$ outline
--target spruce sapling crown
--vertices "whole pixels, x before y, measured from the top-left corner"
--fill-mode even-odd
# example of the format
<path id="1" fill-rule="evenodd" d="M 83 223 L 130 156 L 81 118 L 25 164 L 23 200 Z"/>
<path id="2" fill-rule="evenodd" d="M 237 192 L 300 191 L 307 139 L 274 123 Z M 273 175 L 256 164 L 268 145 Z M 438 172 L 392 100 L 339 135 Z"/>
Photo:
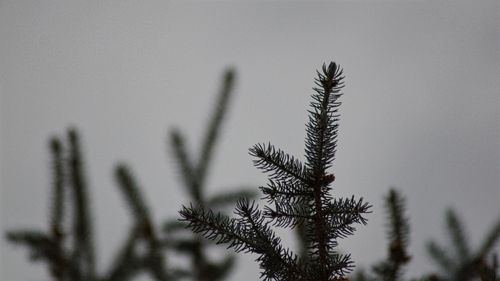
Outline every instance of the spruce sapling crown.
<path id="1" fill-rule="evenodd" d="M 336 251 L 338 240 L 352 234 L 355 230 L 353 223 L 367 224 L 364 215 L 370 212 L 370 205 L 361 199 L 349 198 L 334 198 L 331 193 L 332 189 L 331 185 L 336 177 L 329 170 L 335 157 L 338 129 L 340 98 L 344 78 L 342 69 L 332 61 L 328 66 L 324 64 L 321 72 L 318 71 L 309 111 L 309 118 L 306 128 L 305 153 L 306 164 L 270 144 L 257 144 L 249 150 L 251 156 L 255 157 L 254 165 L 269 175 L 268 185 L 260 188 L 268 203 L 262 211 L 253 200 L 243 199 L 238 201 L 235 212 L 238 218 L 230 218 L 199 205 L 184 206 L 180 212 L 183 221 L 187 221 L 192 230 L 220 243 L 225 243 L 237 252 L 248 252 L 257 254 L 261 270 L 261 278 L 268 280 L 326 281 L 343 280 L 346 274 L 352 270 L 353 264 L 349 254 L 342 254 Z M 307 258 L 302 258 L 283 246 L 281 240 L 272 229 L 273 225 L 279 227 L 287 227 L 304 226 L 307 243 Z"/>

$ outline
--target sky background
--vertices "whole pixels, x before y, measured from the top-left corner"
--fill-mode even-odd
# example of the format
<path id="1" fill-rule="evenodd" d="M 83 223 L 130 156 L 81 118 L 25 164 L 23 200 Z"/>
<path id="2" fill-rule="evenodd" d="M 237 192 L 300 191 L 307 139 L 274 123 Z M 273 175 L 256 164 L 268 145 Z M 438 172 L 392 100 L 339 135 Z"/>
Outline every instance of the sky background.
<path id="1" fill-rule="evenodd" d="M 94 215 L 100 270 L 107 269 L 131 221 L 111 175 L 117 161 L 125 161 L 132 167 L 152 207 L 157 223 L 174 216 L 186 199 L 167 139 L 168 131 L 175 126 L 181 128 L 189 140 L 188 146 L 196 152 L 213 104 L 223 70 L 230 65 L 237 69 L 238 77 L 235 93 L 209 179 L 209 192 L 220 191 L 236 185 L 265 185 L 266 177 L 252 165 L 247 149 L 257 142 L 270 142 L 292 154 L 302 157 L 308 105 L 316 69 L 332 59 L 342 65 L 346 76 L 337 156 L 333 169 L 335 173 L 334 195 L 363 197 L 374 205 L 368 224 L 340 244 L 359 265 L 368 265 L 386 255 L 382 198 L 391 185 L 399 188 L 408 199 L 408 212 L 411 219 L 411 253 L 413 257 L 407 277 L 434 269 L 424 251 L 424 243 L 432 237 L 444 242 L 443 210 L 452 205 L 464 219 L 473 245 L 478 243 L 500 215 L 500 1 L 350 1 L 328 2 L 244 1 L 14 1 L 2 0 L 0 4 L 0 197 L 1 231 L 35 227 L 46 229 L 49 208 L 50 164 L 47 143 L 49 136 L 64 135 L 68 126 L 76 126 L 82 134 Z M 7 281 L 49 280 L 44 266 L 29 264 L 27 249 L 10 245 L 1 239 L 0 279 Z M 231 280 L 251 281 L 258 279 L 258 267 L 252 260 L 256 257 L 245 255 Z"/>

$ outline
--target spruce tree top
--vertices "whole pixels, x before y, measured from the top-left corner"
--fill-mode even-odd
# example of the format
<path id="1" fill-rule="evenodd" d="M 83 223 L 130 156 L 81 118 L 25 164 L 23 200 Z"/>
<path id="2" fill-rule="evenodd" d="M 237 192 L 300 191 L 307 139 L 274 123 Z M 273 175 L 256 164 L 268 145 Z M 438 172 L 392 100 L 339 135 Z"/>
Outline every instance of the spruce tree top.
<path id="1" fill-rule="evenodd" d="M 270 144 L 257 144 L 250 149 L 250 155 L 255 156 L 254 165 L 269 175 L 268 185 L 259 189 L 264 193 L 267 204 L 262 211 L 255 203 L 242 198 L 237 204 L 235 212 L 239 218 L 230 218 L 212 211 L 201 205 L 185 207 L 180 211 L 183 220 L 189 222 L 189 226 L 192 230 L 220 243 L 226 243 L 238 252 L 244 251 L 257 254 L 262 272 L 260 277 L 264 280 L 303 281 L 326 281 L 341 280 L 352 270 L 353 264 L 349 254 L 342 254 L 336 251 L 339 239 L 354 233 L 353 223 L 366 224 L 365 214 L 370 212 L 370 205 L 361 199 L 347 198 L 334 198 L 331 193 L 331 184 L 336 178 L 329 170 L 335 157 L 338 129 L 340 99 L 343 86 L 343 71 L 336 63 L 332 62 L 328 65 L 324 64 L 321 71 L 318 71 L 309 112 L 309 120 L 306 126 L 305 155 L 306 164 Z M 307 256 L 300 257 L 287 248 L 283 247 L 281 240 L 270 227 L 274 225 L 278 227 L 287 227 L 292 228 L 298 225 L 304 226 L 306 230 Z"/>

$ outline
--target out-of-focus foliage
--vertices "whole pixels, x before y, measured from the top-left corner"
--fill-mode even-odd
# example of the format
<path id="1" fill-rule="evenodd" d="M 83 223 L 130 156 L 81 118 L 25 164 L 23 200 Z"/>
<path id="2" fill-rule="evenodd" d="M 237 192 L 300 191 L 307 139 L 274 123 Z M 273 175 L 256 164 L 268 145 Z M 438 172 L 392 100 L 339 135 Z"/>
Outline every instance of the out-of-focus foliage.
<path id="1" fill-rule="evenodd" d="M 234 91 L 235 71 L 229 68 L 224 74 L 221 88 L 215 104 L 215 109 L 206 127 L 206 131 L 203 139 L 199 155 L 195 159 L 186 147 L 186 141 L 180 130 L 174 129 L 170 132 L 171 145 L 178 164 L 183 185 L 190 201 L 197 205 L 201 205 L 220 210 L 222 207 L 232 206 L 241 198 L 246 198 L 254 196 L 254 191 L 250 189 L 241 187 L 229 188 L 224 192 L 208 196 L 206 190 L 207 176 L 210 168 L 213 163 L 212 159 L 219 137 L 224 118 L 227 113 L 229 103 Z M 193 235 L 186 230 L 187 223 L 181 222 L 176 218 L 166 222 L 163 229 L 167 235 L 166 245 L 173 250 L 190 258 L 190 267 L 176 270 L 183 276 L 198 281 L 216 281 L 224 279 L 228 275 L 234 264 L 234 255 L 226 255 L 218 261 L 209 259 L 207 255 L 208 248 L 212 242 L 198 235 Z"/>
<path id="2" fill-rule="evenodd" d="M 424 277 L 408 279 L 412 281 L 499 281 L 497 255 L 490 253 L 500 237 L 500 220 L 495 224 L 482 242 L 480 247 L 475 251 L 471 250 L 463 224 L 452 208 L 446 212 L 446 225 L 452 245 L 449 250 L 432 240 L 426 245 L 430 256 L 439 269 L 438 273 L 423 274 Z M 401 281 L 405 280 L 402 274 L 401 267 L 409 262 L 410 258 L 408 253 L 409 229 L 409 221 L 404 212 L 406 202 L 397 191 L 391 190 L 386 198 L 386 208 L 389 218 L 387 226 L 389 241 L 388 250 L 389 254 L 385 261 L 376 264 L 372 267 L 373 275 L 362 269 L 358 269 L 351 279 L 355 281 Z"/>
<path id="3" fill-rule="evenodd" d="M 88 186 L 85 175 L 79 136 L 76 129 L 69 129 L 68 134 L 68 142 L 65 148 L 61 139 L 54 137 L 50 143 L 53 165 L 53 180 L 52 203 L 48 231 L 34 229 L 11 231 L 7 233 L 8 240 L 14 243 L 27 246 L 31 252 L 31 258 L 36 261 L 40 260 L 46 262 L 50 273 L 56 281 L 118 281 L 129 280 L 141 272 L 147 272 L 157 281 L 169 281 L 174 279 L 167 269 L 164 254 L 149 210 L 139 187 L 128 169 L 123 165 L 119 165 L 116 169 L 116 177 L 118 185 L 133 216 L 133 222 L 128 231 L 128 236 L 116 254 L 111 268 L 101 275 L 97 272 L 95 266 L 95 248 L 93 236 L 93 218 Z M 74 215 L 70 218 L 64 217 L 69 208 Z M 137 251 L 141 244 L 146 244 L 146 251 Z"/>
<path id="4" fill-rule="evenodd" d="M 207 241 L 197 236 L 191 236 L 182 231 L 186 225 L 175 218 L 164 223 L 164 232 L 158 232 L 149 206 L 142 193 L 142 189 L 126 164 L 119 164 L 115 170 L 116 182 L 130 212 L 133 222 L 126 232 L 126 238 L 116 253 L 110 268 L 101 274 L 96 271 L 93 233 L 94 223 L 87 181 L 85 176 L 79 137 L 75 128 L 68 131 L 67 148 L 57 136 L 51 140 L 50 147 L 52 155 L 53 185 L 50 217 L 47 231 L 34 229 L 9 231 L 6 238 L 13 243 L 24 245 L 29 248 L 33 260 L 46 262 L 51 275 L 55 281 L 116 281 L 133 280 L 140 272 L 147 272 L 154 280 L 167 281 L 189 278 L 198 281 L 221 281 L 233 267 L 235 259 L 231 254 L 218 261 L 209 260 L 205 252 L 208 245 Z M 205 187 L 206 177 L 212 163 L 212 156 L 233 89 L 235 75 L 233 70 L 228 70 L 224 75 L 223 83 L 213 115 L 207 127 L 207 132 L 203 142 L 201 153 L 196 163 L 187 154 L 183 138 L 177 129 L 171 133 L 172 145 L 183 175 L 184 185 L 193 201 L 215 208 L 220 208 L 235 202 L 240 198 L 253 197 L 253 191 L 242 189 L 216 194 L 209 197 L 205 195 Z M 167 267 L 167 253 L 184 253 L 193 260 L 189 268 Z M 66 218 L 67 211 L 72 211 L 72 217 Z"/>
<path id="5" fill-rule="evenodd" d="M 492 255 L 491 251 L 500 237 L 500 219 L 495 223 L 484 239 L 476 250 L 472 250 L 467 237 L 464 226 L 457 214 L 453 209 L 448 209 L 445 216 L 447 229 L 451 243 L 448 249 L 433 240 L 427 244 L 428 253 L 440 270 L 437 276 L 438 280 L 449 281 L 467 281 L 479 278 L 486 281 L 495 281 L 500 279 L 496 272 L 497 268 L 496 255 Z"/>

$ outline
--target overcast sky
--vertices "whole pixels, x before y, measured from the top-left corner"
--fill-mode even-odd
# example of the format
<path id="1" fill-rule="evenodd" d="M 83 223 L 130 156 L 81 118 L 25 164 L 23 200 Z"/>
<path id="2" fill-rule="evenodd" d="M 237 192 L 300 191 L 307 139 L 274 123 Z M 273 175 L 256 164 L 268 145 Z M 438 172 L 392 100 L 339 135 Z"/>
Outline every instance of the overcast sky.
<path id="1" fill-rule="evenodd" d="M 49 205 L 50 171 L 47 139 L 54 134 L 63 135 L 70 124 L 78 127 L 82 133 L 96 227 L 100 270 L 106 270 L 131 221 L 112 178 L 112 170 L 117 161 L 126 161 L 134 170 L 159 222 L 174 216 L 182 203 L 186 203 L 172 155 L 166 144 L 168 129 L 179 126 L 189 138 L 189 147 L 196 150 L 217 91 L 222 71 L 230 65 L 237 69 L 238 77 L 235 95 L 209 181 L 209 193 L 242 184 L 263 185 L 267 180 L 252 164 L 246 150 L 255 143 L 268 141 L 299 157 L 303 156 L 304 127 L 315 70 L 333 59 L 344 67 L 346 77 L 337 157 L 333 169 L 337 178 L 333 189 L 336 196 L 362 196 L 375 205 L 366 227 L 360 227 L 353 237 L 341 242 L 341 249 L 351 253 L 357 264 L 368 265 L 386 255 L 383 214 L 381 210 L 382 197 L 391 185 L 397 187 L 407 196 L 412 228 L 410 277 L 434 268 L 423 251 L 425 241 L 434 236 L 444 242 L 443 215 L 445 208 L 454 206 L 465 221 L 474 246 L 500 215 L 500 1 L 342 1 L 338 2 L 230 1 L 8 1 L 0 1 L 0 60 L 1 230 L 46 226 Z M 0 279 L 8 281 L 49 280 L 44 267 L 29 265 L 26 248 L 9 246 L 2 238 Z M 258 279 L 258 269 L 253 256 L 244 256 L 232 280 L 253 281 Z"/>

